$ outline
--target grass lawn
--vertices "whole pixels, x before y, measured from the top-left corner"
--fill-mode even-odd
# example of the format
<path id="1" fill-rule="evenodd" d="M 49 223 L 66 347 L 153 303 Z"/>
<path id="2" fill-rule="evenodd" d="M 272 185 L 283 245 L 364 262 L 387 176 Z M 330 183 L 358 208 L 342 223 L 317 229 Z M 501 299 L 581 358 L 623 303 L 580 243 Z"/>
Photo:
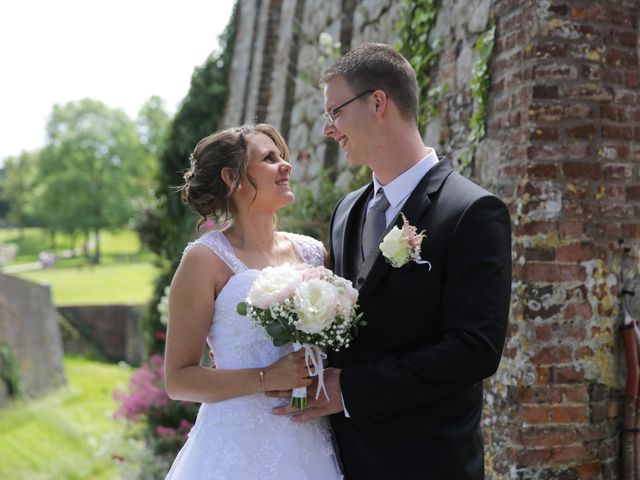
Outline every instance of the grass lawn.
<path id="1" fill-rule="evenodd" d="M 0 478 L 15 480 L 73 480 L 88 479 L 105 480 L 117 478 L 117 470 L 107 453 L 98 454 L 101 450 L 101 439 L 106 435 L 120 432 L 123 425 L 114 421 L 109 417 L 116 407 L 111 391 L 116 387 L 123 388 L 133 371 L 129 368 L 76 358 L 65 358 L 65 368 L 68 386 L 35 401 L 16 404 L 0 411 Z"/>
<path id="2" fill-rule="evenodd" d="M 22 229 L 11 228 L 7 229 L 0 229 L 0 243 L 13 244 L 17 245 L 18 249 L 17 258 L 13 261 L 8 263 L 8 265 L 33 262 L 38 260 L 38 255 L 40 251 L 52 249 L 50 238 L 45 231 L 38 228 L 24 228 Z M 73 247 L 71 239 L 68 236 L 58 235 L 56 242 L 57 251 L 67 250 Z"/>
<path id="3" fill-rule="evenodd" d="M 51 269 L 23 272 L 16 275 L 27 280 L 51 286 L 54 304 L 145 304 L 151 297 L 157 269 L 153 263 L 153 254 L 142 252 L 137 235 L 132 231 L 124 230 L 116 233 L 105 232 L 101 233 L 101 264 L 92 266 L 83 256 L 72 258 L 58 258 Z M 40 251 L 51 249 L 50 239 L 45 231 L 35 228 L 26 228 L 21 232 L 16 229 L 0 229 L 0 243 L 15 243 L 19 247 L 18 257 L 10 265 L 33 262 L 37 260 Z M 74 246 L 71 238 L 58 234 L 55 251 L 57 254 Z"/>
<path id="4" fill-rule="evenodd" d="M 139 304 L 146 303 L 151 297 L 155 276 L 158 270 L 152 263 L 116 263 L 96 266 L 56 267 L 52 269 L 31 271 L 18 274 L 19 277 L 38 283 L 49 284 L 52 289 L 53 302 L 57 305 L 66 304 Z"/>
<path id="5" fill-rule="evenodd" d="M 46 250 L 59 253 L 81 245 L 83 238 L 79 237 L 74 240 L 66 235 L 60 234 L 56 235 L 55 249 L 52 244 L 51 238 L 46 231 L 39 228 L 25 228 L 21 230 L 14 228 L 10 229 L 0 229 L 0 243 L 16 244 L 18 248 L 17 258 L 6 265 L 12 265 L 37 261 L 39 253 Z M 149 260 L 152 256 L 148 253 L 142 253 L 140 243 L 135 232 L 130 230 L 123 230 L 118 232 L 102 231 L 100 237 L 100 242 L 102 262 L 107 264 L 120 261 L 143 260 Z"/>

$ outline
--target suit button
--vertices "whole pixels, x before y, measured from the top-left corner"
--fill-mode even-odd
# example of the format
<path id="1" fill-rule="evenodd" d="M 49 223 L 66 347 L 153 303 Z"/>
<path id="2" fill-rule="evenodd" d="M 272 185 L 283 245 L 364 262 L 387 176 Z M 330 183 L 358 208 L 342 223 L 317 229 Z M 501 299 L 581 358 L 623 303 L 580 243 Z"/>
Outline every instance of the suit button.
<path id="1" fill-rule="evenodd" d="M 357 279 L 357 281 L 358 285 L 362 285 L 364 282 L 364 278 L 361 277 Z"/>

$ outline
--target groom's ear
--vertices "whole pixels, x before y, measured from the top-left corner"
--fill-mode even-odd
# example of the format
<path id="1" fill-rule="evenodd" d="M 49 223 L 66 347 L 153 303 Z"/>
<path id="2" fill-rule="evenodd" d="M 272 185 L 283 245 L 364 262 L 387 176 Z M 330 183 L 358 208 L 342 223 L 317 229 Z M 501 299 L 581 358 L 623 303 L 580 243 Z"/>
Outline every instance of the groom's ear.
<path id="1" fill-rule="evenodd" d="M 375 111 L 376 113 L 380 112 L 382 114 L 387 109 L 388 105 L 388 100 L 387 96 L 385 92 L 381 90 L 377 90 L 373 92 L 375 107 Z"/>

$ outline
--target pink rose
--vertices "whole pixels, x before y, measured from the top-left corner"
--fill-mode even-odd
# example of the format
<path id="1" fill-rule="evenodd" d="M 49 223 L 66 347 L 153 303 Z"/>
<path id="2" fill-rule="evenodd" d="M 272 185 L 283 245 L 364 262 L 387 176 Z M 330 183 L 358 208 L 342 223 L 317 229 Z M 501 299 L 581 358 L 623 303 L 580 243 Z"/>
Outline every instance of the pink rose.
<path id="1" fill-rule="evenodd" d="M 305 265 L 306 268 L 301 269 L 302 274 L 305 281 L 315 279 L 323 280 L 332 275 L 331 271 L 321 266 L 317 266 L 313 267 Z"/>

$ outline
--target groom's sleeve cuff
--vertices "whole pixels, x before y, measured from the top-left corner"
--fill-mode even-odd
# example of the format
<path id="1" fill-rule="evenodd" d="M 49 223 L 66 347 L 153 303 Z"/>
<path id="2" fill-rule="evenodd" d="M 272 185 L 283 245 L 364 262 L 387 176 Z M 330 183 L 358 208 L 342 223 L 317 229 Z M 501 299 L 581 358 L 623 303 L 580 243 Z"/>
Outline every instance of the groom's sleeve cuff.
<path id="1" fill-rule="evenodd" d="M 350 418 L 350 415 L 347 409 L 345 404 L 343 395 L 341 393 L 341 399 L 343 407 L 344 415 L 346 418 Z"/>

